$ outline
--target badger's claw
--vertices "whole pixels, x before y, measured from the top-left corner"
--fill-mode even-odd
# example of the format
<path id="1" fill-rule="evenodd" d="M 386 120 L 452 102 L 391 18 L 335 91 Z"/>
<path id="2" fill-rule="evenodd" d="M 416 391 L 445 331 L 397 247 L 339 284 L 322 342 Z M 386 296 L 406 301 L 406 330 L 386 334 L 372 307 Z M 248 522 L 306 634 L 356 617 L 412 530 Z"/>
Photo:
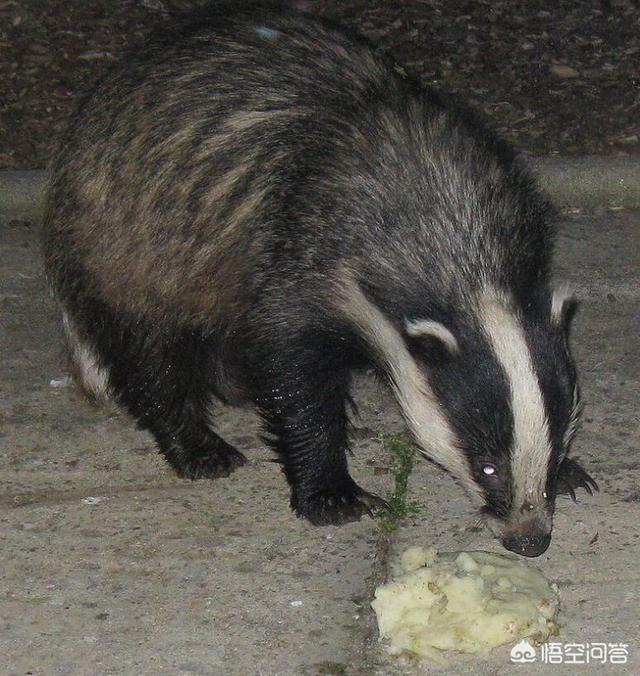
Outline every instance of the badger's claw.
<path id="1" fill-rule="evenodd" d="M 579 488 L 583 488 L 589 495 L 593 495 L 593 491 L 599 491 L 598 484 L 577 462 L 569 458 L 565 458 L 561 464 L 559 470 L 556 490 L 557 494 L 568 494 L 575 503 L 576 501 L 575 489 Z"/>
<path id="2" fill-rule="evenodd" d="M 305 499 L 298 496 L 292 496 L 292 507 L 298 516 L 306 518 L 314 525 L 339 525 L 358 520 L 365 515 L 373 517 L 376 510 L 386 505 L 385 501 L 379 497 L 365 491 L 355 484 L 339 489 L 334 488 L 320 491 Z"/>

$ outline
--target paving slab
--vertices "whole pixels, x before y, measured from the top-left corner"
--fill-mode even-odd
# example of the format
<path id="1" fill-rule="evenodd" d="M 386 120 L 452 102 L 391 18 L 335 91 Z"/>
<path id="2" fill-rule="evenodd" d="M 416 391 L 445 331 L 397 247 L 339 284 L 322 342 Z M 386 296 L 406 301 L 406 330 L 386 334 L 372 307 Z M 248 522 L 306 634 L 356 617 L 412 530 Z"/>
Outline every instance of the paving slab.
<path id="1" fill-rule="evenodd" d="M 560 642 L 628 644 L 628 661 L 621 665 L 511 665 L 508 648 L 441 667 L 388 658 L 377 643 L 374 619 L 368 605 L 373 585 L 384 578 L 387 560 L 409 544 L 435 545 L 439 550 L 480 549 L 502 551 L 486 530 L 477 528 L 477 518 L 459 485 L 429 462 L 419 462 L 411 479 L 411 497 L 423 506 L 388 542 L 371 519 L 341 527 L 312 528 L 288 512 L 288 491 L 278 465 L 260 439 L 257 419 L 251 412 L 225 409 L 220 417 L 223 434 L 247 454 L 251 462 L 226 480 L 191 482 L 176 478 L 155 451 L 151 439 L 116 409 L 91 407 L 67 383 L 56 314 L 42 276 L 35 225 L 0 217 L 0 572 L 0 674 L 413 674 L 489 674 L 640 673 L 640 576 L 637 567 L 640 556 L 640 214 L 605 210 L 567 215 L 561 227 L 557 262 L 558 276 L 571 282 L 582 302 L 572 330 L 586 404 L 584 424 L 573 449 L 598 480 L 602 491 L 591 499 L 582 492 L 576 505 L 566 498 L 559 500 L 553 542 L 548 552 L 533 563 L 560 586 L 562 602 Z M 366 373 L 356 379 L 355 392 L 360 411 L 352 460 L 353 474 L 362 485 L 384 495 L 391 487 L 391 476 L 375 470 L 387 463 L 376 434 L 404 429 L 391 395 Z"/>

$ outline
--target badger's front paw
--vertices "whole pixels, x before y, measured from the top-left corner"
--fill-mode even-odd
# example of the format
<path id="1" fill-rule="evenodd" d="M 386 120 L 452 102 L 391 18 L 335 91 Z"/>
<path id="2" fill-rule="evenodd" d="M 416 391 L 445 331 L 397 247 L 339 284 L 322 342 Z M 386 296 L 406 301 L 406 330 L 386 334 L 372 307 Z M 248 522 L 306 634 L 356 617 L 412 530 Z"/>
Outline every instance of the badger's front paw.
<path id="1" fill-rule="evenodd" d="M 373 516 L 373 512 L 386 504 L 383 499 L 365 491 L 353 483 L 346 486 L 326 488 L 309 495 L 292 494 L 291 503 L 292 508 L 298 516 L 308 519 L 315 526 L 333 525 L 339 525 L 358 520 L 364 515 Z"/>
<path id="2" fill-rule="evenodd" d="M 599 491 L 598 483 L 576 462 L 569 458 L 565 458 L 560 465 L 558 475 L 556 493 L 561 494 L 569 495 L 574 502 L 576 501 L 575 489 L 580 488 L 584 488 L 591 496 L 594 490 Z"/>

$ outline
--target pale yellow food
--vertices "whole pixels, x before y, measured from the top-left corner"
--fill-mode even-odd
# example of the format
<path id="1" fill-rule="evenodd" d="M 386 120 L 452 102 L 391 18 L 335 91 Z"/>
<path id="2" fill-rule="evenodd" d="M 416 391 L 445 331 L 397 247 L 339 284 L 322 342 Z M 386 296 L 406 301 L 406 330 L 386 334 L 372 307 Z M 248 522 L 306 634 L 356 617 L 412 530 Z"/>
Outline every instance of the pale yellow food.
<path id="1" fill-rule="evenodd" d="M 532 642 L 540 643 L 559 632 L 555 620 L 559 606 L 558 590 L 539 571 L 515 557 L 479 552 L 436 553 L 432 548 L 410 547 L 392 569 L 392 579 L 377 588 L 372 606 L 377 616 L 380 639 L 385 641 L 387 649 L 392 655 L 406 652 L 432 659 L 441 660 L 446 651 L 477 653 L 507 643 L 514 643 L 526 637 Z"/>

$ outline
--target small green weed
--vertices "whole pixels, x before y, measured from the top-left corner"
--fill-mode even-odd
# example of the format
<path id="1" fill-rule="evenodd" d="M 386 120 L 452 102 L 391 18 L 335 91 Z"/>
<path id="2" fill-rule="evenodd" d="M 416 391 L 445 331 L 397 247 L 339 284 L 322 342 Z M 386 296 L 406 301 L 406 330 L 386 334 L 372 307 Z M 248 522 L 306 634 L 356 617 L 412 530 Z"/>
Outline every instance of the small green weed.
<path id="1" fill-rule="evenodd" d="M 402 519 L 419 511 L 419 506 L 415 501 L 407 502 L 408 480 L 412 470 L 416 452 L 415 446 L 404 435 L 397 435 L 379 434 L 378 436 L 390 457 L 390 464 L 389 468 L 394 477 L 395 483 L 394 487 L 386 499 L 388 505 L 380 509 L 377 513 L 380 524 L 383 530 L 390 532 L 394 531 Z"/>

